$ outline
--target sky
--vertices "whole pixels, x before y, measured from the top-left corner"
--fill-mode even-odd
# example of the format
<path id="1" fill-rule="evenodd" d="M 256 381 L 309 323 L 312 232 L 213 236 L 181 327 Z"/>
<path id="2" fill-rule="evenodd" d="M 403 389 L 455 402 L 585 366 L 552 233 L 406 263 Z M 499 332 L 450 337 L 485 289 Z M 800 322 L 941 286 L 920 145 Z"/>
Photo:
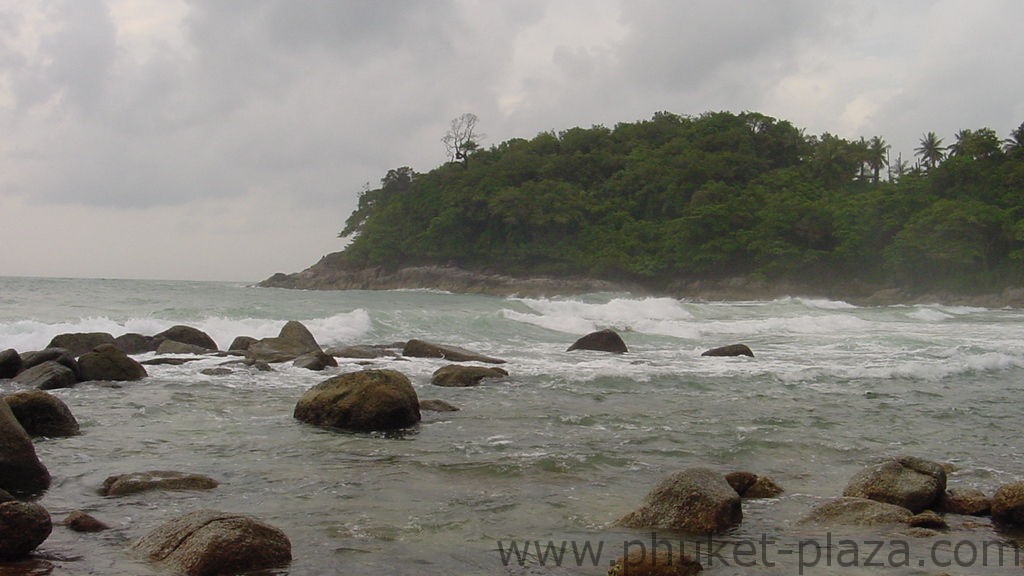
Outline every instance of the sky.
<path id="1" fill-rule="evenodd" d="M 553 130 L 642 121 L 661 111 L 694 116 L 707 111 L 758 112 L 790 122 L 812 135 L 828 132 L 850 139 L 880 136 L 909 161 L 922 134 L 932 130 L 949 143 L 957 130 L 990 127 L 1003 138 L 1024 121 L 1024 38 L 1019 33 L 1024 3 L 1016 0 L 225 0 L 0 0 L 0 275 L 258 281 L 277 272 L 298 272 L 346 244 L 337 236 L 363 189 L 377 186 L 388 169 L 407 166 L 424 173 L 446 161 L 442 139 L 453 117 L 475 113 L 484 147 Z"/>

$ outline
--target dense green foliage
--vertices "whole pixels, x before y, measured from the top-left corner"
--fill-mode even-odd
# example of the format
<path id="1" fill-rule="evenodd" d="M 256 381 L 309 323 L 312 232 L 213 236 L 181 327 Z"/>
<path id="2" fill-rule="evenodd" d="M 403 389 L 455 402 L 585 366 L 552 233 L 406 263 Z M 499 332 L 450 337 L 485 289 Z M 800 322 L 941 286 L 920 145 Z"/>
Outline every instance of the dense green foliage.
<path id="1" fill-rule="evenodd" d="M 948 148 L 933 132 L 925 134 L 917 151 L 920 162 L 911 169 L 904 160 L 889 162 L 888 147 L 880 137 L 852 142 L 829 134 L 809 136 L 789 123 L 754 113 L 718 113 L 689 117 L 660 112 L 647 121 L 539 134 L 531 140 L 511 139 L 420 175 L 405 167 L 389 171 L 379 188 L 365 191 L 340 236 L 353 238 L 343 257 L 354 266 L 387 266 L 440 263 L 519 274 L 576 274 L 643 281 L 655 285 L 677 279 L 714 278 L 742 275 L 806 282 L 862 282 L 986 289 L 1020 281 L 1024 248 L 1024 124 L 1002 142 L 991 129 L 962 130 Z"/>

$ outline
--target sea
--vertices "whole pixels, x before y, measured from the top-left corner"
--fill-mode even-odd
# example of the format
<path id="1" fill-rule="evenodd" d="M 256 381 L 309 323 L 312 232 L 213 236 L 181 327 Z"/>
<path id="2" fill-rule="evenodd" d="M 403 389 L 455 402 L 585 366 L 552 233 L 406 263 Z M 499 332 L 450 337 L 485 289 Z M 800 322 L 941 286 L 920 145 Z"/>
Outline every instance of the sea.
<path id="1" fill-rule="evenodd" d="M 0 277 L 0 349 L 38 350 L 61 332 L 155 333 L 181 323 L 206 331 L 224 350 L 236 336 L 271 337 L 289 320 L 302 321 L 323 346 L 400 343 L 414 338 L 455 346 L 507 360 L 508 376 L 463 389 L 433 386 L 430 375 L 447 361 L 421 358 L 338 359 L 339 367 L 316 372 L 280 363 L 269 373 L 234 365 L 226 376 L 200 373 L 231 359 L 212 356 L 178 366 L 149 366 L 147 379 L 122 383 L 86 383 L 55 391 L 82 425 L 79 437 L 36 439 L 36 451 L 53 476 L 52 487 L 39 500 L 56 522 L 79 509 L 112 526 L 105 533 L 79 534 L 59 525 L 28 563 L 0 564 L 0 573 L 138 575 L 167 573 L 131 555 L 130 543 L 177 515 L 208 508 L 253 515 L 288 534 L 294 561 L 271 574 L 305 575 L 604 574 L 624 552 L 684 552 L 699 557 L 707 574 L 1017 574 L 1024 536 L 981 517 L 947 516 L 950 530 L 931 533 L 890 526 L 867 528 L 809 525 L 801 520 L 817 505 L 839 496 L 856 471 L 889 457 L 911 455 L 947 464 L 949 487 L 977 488 L 991 495 L 1002 484 L 1024 480 L 1021 396 L 1024 385 L 1024 311 L 930 304 L 871 306 L 804 297 L 722 302 L 604 293 L 544 298 L 468 295 L 422 290 L 372 291 L 303 291 L 254 287 L 245 283 Z M 740 527 L 705 539 L 663 531 L 623 529 L 615 521 L 638 507 L 659 479 L 693 466 L 766 475 L 786 490 L 779 498 L 744 501 Z M 293 419 L 294 404 L 306 390 L 333 375 L 370 368 L 396 369 L 410 378 L 420 399 L 441 399 L 460 408 L 454 412 L 424 412 L 421 424 L 401 433 L 355 433 L 317 428 Z M 97 490 L 110 475 L 149 470 L 172 470 L 209 475 L 221 483 L 214 490 L 153 492 L 121 497 L 101 497 Z M 618 331 L 630 350 L 624 354 L 566 350 L 578 337 L 606 327 Z M 705 349 L 741 343 L 750 347 L 755 357 L 703 357 Z M 11 381 L 0 381 L 0 394 L 18 390 Z"/>

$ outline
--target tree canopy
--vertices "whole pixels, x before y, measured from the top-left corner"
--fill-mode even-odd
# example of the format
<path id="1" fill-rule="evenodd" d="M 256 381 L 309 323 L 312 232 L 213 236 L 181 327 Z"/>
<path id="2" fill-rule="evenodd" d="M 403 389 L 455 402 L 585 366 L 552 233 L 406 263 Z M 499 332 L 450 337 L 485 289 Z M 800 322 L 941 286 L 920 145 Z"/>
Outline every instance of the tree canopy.
<path id="1" fill-rule="evenodd" d="M 1024 256 L 1024 170 L 1020 127 L 1002 141 L 991 128 L 961 130 L 947 149 L 934 131 L 925 133 L 916 151 L 922 163 L 912 169 L 900 158 L 889 162 L 889 145 L 879 136 L 852 141 L 830 134 L 809 135 L 788 122 L 752 112 L 711 112 L 692 117 L 660 112 L 647 121 L 539 133 L 530 140 L 518 138 L 474 150 L 471 163 L 447 163 L 421 175 L 406 167 L 390 170 L 378 188 L 364 191 L 339 236 L 353 238 L 342 254 L 349 265 L 394 267 L 432 263 L 448 263 L 515 274 L 574 274 L 663 285 L 680 279 L 723 278 L 742 275 L 813 283 L 822 279 L 982 289 L 1021 281 Z"/>

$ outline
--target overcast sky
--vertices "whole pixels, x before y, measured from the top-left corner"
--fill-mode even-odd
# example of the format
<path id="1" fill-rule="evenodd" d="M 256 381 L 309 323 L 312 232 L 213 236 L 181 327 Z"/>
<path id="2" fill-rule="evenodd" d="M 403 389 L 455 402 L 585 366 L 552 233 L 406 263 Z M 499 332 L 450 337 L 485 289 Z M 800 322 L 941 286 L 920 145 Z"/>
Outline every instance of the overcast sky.
<path id="1" fill-rule="evenodd" d="M 923 131 L 934 131 L 949 143 L 958 129 L 992 127 L 1002 138 L 1024 121 L 1024 35 L 1024 3 L 1018 0 L 906 1 L 748 0 L 0 0 L 0 275 L 232 280 L 257 281 L 279 271 L 296 272 L 345 245 L 337 236 L 366 182 L 375 187 L 389 168 L 404 166 L 427 172 L 445 160 L 442 138 L 451 119 L 467 111 L 478 115 L 485 146 L 546 131 L 649 119 L 657 111 L 696 115 L 708 110 L 755 111 L 789 121 L 813 135 L 828 131 L 850 139 L 880 135 L 908 160 Z"/>

